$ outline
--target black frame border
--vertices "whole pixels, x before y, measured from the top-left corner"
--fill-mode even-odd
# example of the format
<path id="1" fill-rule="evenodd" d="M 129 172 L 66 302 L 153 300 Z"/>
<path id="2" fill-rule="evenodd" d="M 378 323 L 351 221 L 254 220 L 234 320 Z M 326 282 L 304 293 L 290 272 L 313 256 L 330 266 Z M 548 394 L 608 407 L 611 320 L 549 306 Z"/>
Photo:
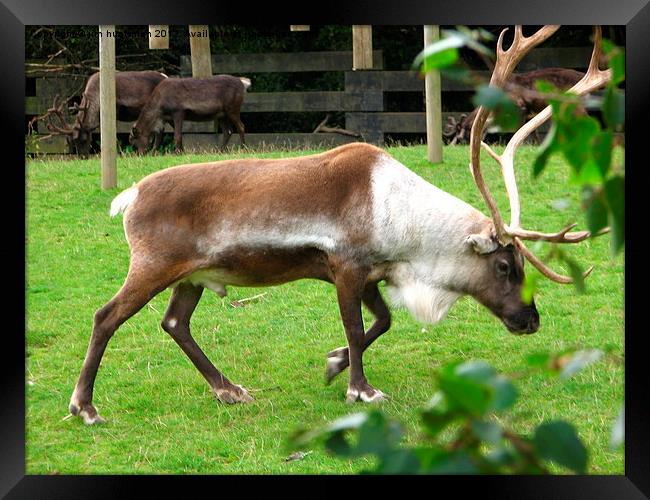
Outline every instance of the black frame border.
<path id="1" fill-rule="evenodd" d="M 472 491 L 495 498 L 573 498 L 607 499 L 647 498 L 650 493 L 650 424 L 650 394 L 640 327 L 638 302 L 643 295 L 644 280 L 640 274 L 633 274 L 629 269 L 642 269 L 643 247 L 629 231 L 644 212 L 640 204 L 644 183 L 641 176 L 647 161 L 634 161 L 643 151 L 644 118 L 650 113 L 650 58 L 647 54 L 650 40 L 650 6 L 647 0 L 508 0 L 495 3 L 476 0 L 404 1 L 396 2 L 363 0 L 358 2 L 330 0 L 326 6 L 310 3 L 283 6 L 277 2 L 256 6 L 240 3 L 159 0 L 155 1 L 106 0 L 91 4 L 86 0 L 68 0 L 46 3 L 35 0 L 3 0 L 0 4 L 0 66 L 7 76 L 0 79 L 0 122 L 7 127 L 3 135 L 6 183 L 18 207 L 25 207 L 25 193 L 14 187 L 25 183 L 24 154 L 24 26 L 35 24 L 122 24 L 285 24 L 300 22 L 307 24 L 371 24 L 375 25 L 442 24 L 617 24 L 626 26 L 626 151 L 636 168 L 629 169 L 626 190 L 627 231 L 625 276 L 626 354 L 625 390 L 626 406 L 625 476 L 598 476 L 408 477 L 411 486 L 447 486 L 462 494 Z M 363 488 L 382 487 L 396 477 L 271 476 L 259 477 L 264 482 L 254 484 L 244 476 L 45 476 L 25 475 L 25 338 L 15 334 L 15 330 L 26 328 L 25 316 L 14 319 L 7 313 L 11 328 L 6 329 L 2 353 L 0 395 L 0 448 L 4 457 L 0 472 L 0 495 L 9 498 L 100 498 L 131 497 L 160 488 L 169 494 L 175 490 L 189 492 L 186 485 L 214 487 L 216 483 L 242 489 L 278 481 L 281 489 L 285 480 L 308 481 L 336 481 L 346 488 L 356 483 Z M 14 245 L 3 247 L 5 258 L 25 263 L 26 224 L 18 209 L 9 211 Z M 4 288 L 26 287 L 26 263 L 22 273 L 18 265 Z M 10 299 L 17 302 L 10 312 L 26 304 L 24 295 Z"/>

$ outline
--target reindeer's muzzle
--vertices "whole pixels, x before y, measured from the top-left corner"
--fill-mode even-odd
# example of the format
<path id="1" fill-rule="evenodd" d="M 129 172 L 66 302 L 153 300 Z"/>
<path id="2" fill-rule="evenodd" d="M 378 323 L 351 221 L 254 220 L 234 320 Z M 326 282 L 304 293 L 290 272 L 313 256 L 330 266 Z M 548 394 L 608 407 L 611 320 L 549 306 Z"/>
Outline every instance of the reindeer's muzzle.
<path id="1" fill-rule="evenodd" d="M 503 322 L 510 332 L 518 334 L 529 334 L 534 333 L 539 329 L 540 321 L 539 315 L 534 303 L 534 302 L 529 306 L 524 307 L 515 314 L 509 317 L 503 318 Z"/>

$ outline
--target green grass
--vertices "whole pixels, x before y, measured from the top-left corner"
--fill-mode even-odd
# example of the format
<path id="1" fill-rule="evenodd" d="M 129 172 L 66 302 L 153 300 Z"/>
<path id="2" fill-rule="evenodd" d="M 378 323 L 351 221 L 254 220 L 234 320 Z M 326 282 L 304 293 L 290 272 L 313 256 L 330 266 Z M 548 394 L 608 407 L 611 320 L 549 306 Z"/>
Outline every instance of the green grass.
<path id="1" fill-rule="evenodd" d="M 266 289 L 231 288 L 225 300 L 206 291 L 192 319 L 193 335 L 217 367 L 255 396 L 253 404 L 229 406 L 216 402 L 198 371 L 159 325 L 171 291 L 165 291 L 119 329 L 107 347 L 96 381 L 94 403 L 109 423 L 88 428 L 78 418 L 66 419 L 68 402 L 82 363 L 91 331 L 93 314 L 121 287 L 129 263 L 121 217 L 108 218 L 109 203 L 117 193 L 149 173 L 177 164 L 227 158 L 219 155 L 121 157 L 118 161 L 119 189 L 103 192 L 99 186 L 99 159 L 27 162 L 27 428 L 26 461 L 28 474 L 75 473 L 169 473 L 218 474 L 263 473 L 355 473 L 369 465 L 369 460 L 340 460 L 318 449 L 300 461 L 286 462 L 285 440 L 296 428 L 317 426 L 364 407 L 344 404 L 348 372 L 324 386 L 325 354 L 346 343 L 332 285 L 306 280 Z M 393 328 L 369 349 L 363 359 L 369 381 L 392 398 L 381 407 L 405 424 L 409 444 L 419 438 L 418 411 L 435 391 L 433 375 L 442 365 L 455 360 L 484 359 L 506 373 L 524 369 L 526 356 L 534 352 L 593 347 L 610 349 L 610 354 L 566 382 L 536 374 L 516 380 L 521 395 L 515 408 L 503 418 L 519 432 L 528 432 L 543 421 L 560 418 L 573 422 L 590 451 L 589 473 L 624 474 L 623 454 L 608 450 L 610 430 L 623 401 L 623 256 L 610 258 L 608 235 L 568 249 L 578 262 L 597 266 L 581 296 L 573 288 L 542 280 L 535 299 L 543 322 L 538 334 L 520 337 L 512 335 L 488 311 L 469 298 L 460 300 L 441 324 L 427 327 L 412 320 L 404 310 L 394 310 Z M 578 202 L 578 187 L 568 184 L 568 167 L 556 158 L 537 182 L 530 175 L 534 150 L 523 148 L 517 156 L 524 225 L 541 230 L 554 230 L 575 219 L 585 226 Z M 467 147 L 447 147 L 444 165 L 429 165 L 424 146 L 388 148 L 392 155 L 432 183 L 487 212 L 468 170 Z M 484 171 L 505 213 L 507 205 L 497 169 L 487 156 Z M 265 296 L 242 307 L 232 307 L 231 301 L 266 292 Z M 564 212 L 553 209 L 551 203 L 562 197 L 572 202 Z M 263 156 L 278 157 L 308 153 L 272 151 Z"/>

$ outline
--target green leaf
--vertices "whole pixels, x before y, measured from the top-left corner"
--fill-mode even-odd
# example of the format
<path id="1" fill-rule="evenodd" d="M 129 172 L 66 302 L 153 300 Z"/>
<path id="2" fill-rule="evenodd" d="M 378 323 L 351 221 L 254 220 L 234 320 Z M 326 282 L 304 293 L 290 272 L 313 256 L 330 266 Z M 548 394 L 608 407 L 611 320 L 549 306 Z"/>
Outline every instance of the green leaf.
<path id="1" fill-rule="evenodd" d="M 376 472 L 382 474 L 413 474 L 418 472 L 420 468 L 420 462 L 413 450 L 405 449 L 401 449 L 397 450 L 394 450 L 389 454 L 382 456 L 381 460 L 377 468 Z"/>
<path id="2" fill-rule="evenodd" d="M 471 73 L 468 69 L 455 65 L 456 66 L 451 66 L 441 69 L 441 73 L 444 78 L 456 80 L 460 81 L 464 81 L 468 79 Z"/>
<path id="3" fill-rule="evenodd" d="M 580 171 L 589 160 L 592 153 L 592 141 L 594 136 L 600 132 L 600 125 L 594 118 L 586 116 L 574 117 L 576 116 L 564 116 L 562 125 L 563 139 L 561 146 L 565 157 L 576 173 L 580 173 Z"/>
<path id="4" fill-rule="evenodd" d="M 561 92 L 557 87 L 547 80 L 535 80 L 534 85 L 539 92 L 544 93 L 557 93 Z"/>
<path id="5" fill-rule="evenodd" d="M 608 225 L 608 209 L 605 202 L 603 193 L 595 193 L 586 209 L 586 216 L 588 228 L 592 235 L 594 235 Z"/>
<path id="6" fill-rule="evenodd" d="M 573 171 L 571 172 L 570 183 L 581 186 L 587 184 L 596 185 L 600 183 L 603 179 L 599 166 L 593 159 L 589 158 L 582 165 L 579 172 Z"/>
<path id="7" fill-rule="evenodd" d="M 342 417 L 334 421 L 324 428 L 324 432 L 334 432 L 342 430 L 354 429 L 358 428 L 365 423 L 369 416 L 369 414 L 364 412 L 359 412 Z"/>
<path id="8" fill-rule="evenodd" d="M 485 386 L 474 381 L 456 376 L 446 376 L 440 378 L 439 383 L 441 388 L 449 400 L 462 410 L 476 416 L 482 416 L 488 408 L 491 398 L 490 390 Z"/>
<path id="9" fill-rule="evenodd" d="M 443 38 L 426 47 L 423 51 L 418 54 L 414 60 L 412 66 L 413 69 L 420 69 L 424 73 L 434 70 L 438 70 L 449 67 L 457 61 L 459 57 L 459 53 L 458 49 L 462 47 L 467 47 L 488 57 L 493 57 L 492 51 L 477 41 L 483 37 L 482 32 L 463 28 L 458 31 L 450 30 L 442 30 Z"/>
<path id="10" fill-rule="evenodd" d="M 443 370 L 439 376 L 440 386 L 449 402 L 454 404 L 474 416 L 480 416 L 489 411 L 501 411 L 511 406 L 516 399 L 517 393 L 511 382 L 506 378 L 497 374 L 496 370 L 485 361 L 469 361 Z"/>
<path id="11" fill-rule="evenodd" d="M 488 363 L 484 361 L 469 361 L 461 364 L 456 367 L 455 372 L 458 376 L 464 377 L 479 382 L 489 382 L 497 373 L 495 369 Z"/>
<path id="12" fill-rule="evenodd" d="M 420 69 L 424 73 L 432 70 L 439 69 L 452 65 L 459 58 L 458 48 L 463 46 L 463 39 L 459 37 L 450 36 L 425 47 L 416 57 L 413 62 L 412 69 Z"/>
<path id="13" fill-rule="evenodd" d="M 493 390 L 490 404 L 488 408 L 492 410 L 500 411 L 506 409 L 512 405 L 517 397 L 517 392 L 513 384 L 506 377 L 499 375 L 491 365 L 484 361 L 470 361 L 459 365 L 456 369 L 456 375 L 467 378 L 486 385 Z"/>
<path id="14" fill-rule="evenodd" d="M 564 365 L 560 374 L 560 378 L 567 379 L 580 371 L 588 365 L 600 359 L 603 355 L 603 351 L 596 349 L 590 349 L 586 350 L 581 350 L 574 353 L 568 363 Z"/>
<path id="15" fill-rule="evenodd" d="M 439 453 L 431 457 L 424 472 L 430 474 L 475 474 L 481 471 L 476 465 L 469 454 L 462 450 L 450 453 Z"/>
<path id="16" fill-rule="evenodd" d="M 612 86 L 608 86 L 604 91 L 602 109 L 603 118 L 608 127 L 614 130 L 624 125 L 625 119 L 625 96 L 623 91 Z"/>
<path id="17" fill-rule="evenodd" d="M 498 411 L 502 411 L 507 409 L 513 405 L 517 398 L 518 393 L 513 383 L 507 378 L 501 375 L 499 375 L 492 380 L 490 384 L 495 390 L 493 402 L 489 408 Z"/>
<path id="18" fill-rule="evenodd" d="M 592 150 L 593 158 L 599 168 L 602 178 L 605 178 L 610 168 L 612 159 L 612 153 L 614 137 L 613 132 L 606 130 L 599 133 L 594 139 Z"/>
<path id="19" fill-rule="evenodd" d="M 577 292 L 581 294 L 585 292 L 585 288 L 583 272 L 584 272 L 581 266 L 575 261 L 568 256 L 563 252 L 558 255 L 560 255 L 561 260 L 565 262 L 569 268 L 570 274 L 573 280 L 573 284 Z"/>
<path id="20" fill-rule="evenodd" d="M 398 444 L 401 438 L 401 430 L 398 424 L 390 421 L 379 411 L 373 411 L 368 414 L 368 419 L 358 428 L 358 440 L 354 451 L 356 455 L 374 454 L 381 455 L 388 452 Z"/>
<path id="21" fill-rule="evenodd" d="M 304 445 L 324 436 L 329 438 L 329 434 L 335 434 L 350 429 L 356 429 L 362 425 L 368 418 L 368 414 L 361 412 L 342 417 L 336 420 L 324 427 L 312 430 L 297 432 L 291 439 L 292 446 L 299 447 Z M 339 439 L 338 437 L 334 439 Z"/>
<path id="22" fill-rule="evenodd" d="M 536 428 L 533 440 L 534 445 L 540 457 L 566 467 L 578 473 L 585 473 L 588 459 L 587 450 L 577 435 L 573 426 L 566 422 L 562 421 L 555 421 L 540 425 Z"/>
<path id="23" fill-rule="evenodd" d="M 602 39 L 602 46 L 603 52 L 607 55 L 609 66 L 612 70 L 612 75 L 611 84 L 617 85 L 625 79 L 625 53 L 623 49 L 615 45 L 609 39 Z"/>
<path id="24" fill-rule="evenodd" d="M 511 451 L 504 447 L 499 447 L 485 454 L 485 459 L 491 464 L 497 467 L 502 467 L 509 466 L 513 465 L 516 461 L 515 457 Z"/>
<path id="25" fill-rule="evenodd" d="M 459 54 L 457 49 L 453 48 L 427 55 L 424 59 L 422 67 L 422 72 L 425 73 L 435 70 L 448 67 L 455 63 L 458 60 Z"/>
<path id="26" fill-rule="evenodd" d="M 495 445 L 501 442 L 503 431 L 502 427 L 493 422 L 478 420 L 473 420 L 471 426 L 472 430 L 477 437 L 483 441 Z"/>
<path id="27" fill-rule="evenodd" d="M 344 435 L 343 431 L 339 431 L 331 434 L 325 441 L 325 446 L 326 450 L 333 454 L 343 456 L 352 456 L 353 454 L 351 448 Z"/>
<path id="28" fill-rule="evenodd" d="M 494 38 L 492 34 L 484 30 L 472 30 L 463 26 L 457 26 L 456 31 L 452 30 L 441 30 L 442 35 L 446 38 L 458 38 L 462 43 L 462 45 L 467 47 L 490 58 L 494 59 L 494 52 L 487 47 L 478 42 L 479 39 L 490 40 Z"/>
<path id="29" fill-rule="evenodd" d="M 624 443 L 625 431 L 625 407 L 623 406 L 613 426 L 612 427 L 610 441 L 610 449 L 614 450 L 620 446 Z"/>
<path id="30" fill-rule="evenodd" d="M 540 152 L 535 159 L 533 166 L 533 175 L 535 179 L 542 173 L 551 155 L 558 150 L 558 145 L 556 141 L 557 137 L 557 132 L 558 128 L 554 120 L 548 132 L 540 146 Z"/>
<path id="31" fill-rule="evenodd" d="M 538 284 L 541 274 L 535 271 L 536 272 L 530 272 L 525 274 L 523 284 L 521 290 L 521 295 L 522 301 L 526 304 L 531 304 L 538 287 Z"/>
<path id="32" fill-rule="evenodd" d="M 476 106 L 483 106 L 493 112 L 494 123 L 505 131 L 514 129 L 520 124 L 520 110 L 512 99 L 503 89 L 497 87 L 486 85 L 479 87 L 472 100 Z"/>
<path id="33" fill-rule="evenodd" d="M 441 391 L 438 391 L 433 397 L 428 406 L 428 407 L 421 412 L 421 417 L 424 424 L 424 427 L 428 434 L 435 438 L 446 426 L 460 416 L 455 412 L 450 410 L 445 397 Z"/>
<path id="34" fill-rule="evenodd" d="M 625 237 L 624 202 L 625 204 L 624 179 L 621 175 L 610 178 L 605 185 L 605 194 L 610 213 L 611 239 L 611 246 L 612 254 L 616 255 L 624 245 Z"/>

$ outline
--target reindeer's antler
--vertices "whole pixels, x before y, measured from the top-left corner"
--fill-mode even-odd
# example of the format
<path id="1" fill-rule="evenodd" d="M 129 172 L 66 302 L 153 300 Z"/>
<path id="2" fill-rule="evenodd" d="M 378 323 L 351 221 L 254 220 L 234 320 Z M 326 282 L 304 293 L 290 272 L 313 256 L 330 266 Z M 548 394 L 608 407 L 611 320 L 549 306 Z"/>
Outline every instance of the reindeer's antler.
<path id="1" fill-rule="evenodd" d="M 50 132 L 54 132 L 58 134 L 67 135 L 71 135 L 73 132 L 73 128 L 68 125 L 63 114 L 63 108 L 65 105 L 65 101 L 58 105 L 57 102 L 59 97 L 57 94 L 54 98 L 53 105 L 41 118 L 46 118 L 47 120 L 46 126 Z M 53 116 L 57 117 L 61 124 L 61 126 L 54 124 L 52 120 Z"/>
<path id="2" fill-rule="evenodd" d="M 88 110 L 88 106 L 81 106 L 77 103 L 73 103 L 73 106 L 72 106 L 67 109 L 71 112 L 79 113 L 80 112 L 84 112 Z"/>
<path id="3" fill-rule="evenodd" d="M 476 183 L 492 215 L 497 237 L 502 244 L 514 243 L 531 263 L 546 276 L 555 281 L 562 283 L 571 283 L 573 279 L 555 273 L 525 247 L 521 240 L 540 240 L 558 243 L 577 243 L 589 237 L 590 233 L 586 231 L 569 232 L 576 224 L 569 225 L 557 233 L 543 233 L 520 228 L 520 201 L 514 171 L 514 157 L 517 149 L 527 137 L 552 115 L 551 105 L 547 107 L 521 127 L 512 137 L 501 155 L 496 154 L 489 146 L 480 140 L 489 114 L 489 110 L 480 107 L 472 128 L 470 139 L 471 161 L 470 167 Z M 525 56 L 528 51 L 546 39 L 557 30 L 560 26 L 546 26 L 530 37 L 523 37 L 521 26 L 517 26 L 512 46 L 505 52 L 501 46 L 506 29 L 502 31 L 497 42 L 497 60 L 490 84 L 494 86 L 503 86 L 519 61 Z M 506 225 L 480 171 L 480 149 L 481 145 L 501 167 L 511 208 L 511 225 Z M 594 28 L 594 46 L 588 70 L 584 77 L 568 91 L 581 95 L 603 86 L 611 77 L 611 70 L 601 71 L 598 66 L 601 49 L 601 34 L 600 25 Z M 585 273 L 585 277 L 591 272 L 591 268 Z"/>

